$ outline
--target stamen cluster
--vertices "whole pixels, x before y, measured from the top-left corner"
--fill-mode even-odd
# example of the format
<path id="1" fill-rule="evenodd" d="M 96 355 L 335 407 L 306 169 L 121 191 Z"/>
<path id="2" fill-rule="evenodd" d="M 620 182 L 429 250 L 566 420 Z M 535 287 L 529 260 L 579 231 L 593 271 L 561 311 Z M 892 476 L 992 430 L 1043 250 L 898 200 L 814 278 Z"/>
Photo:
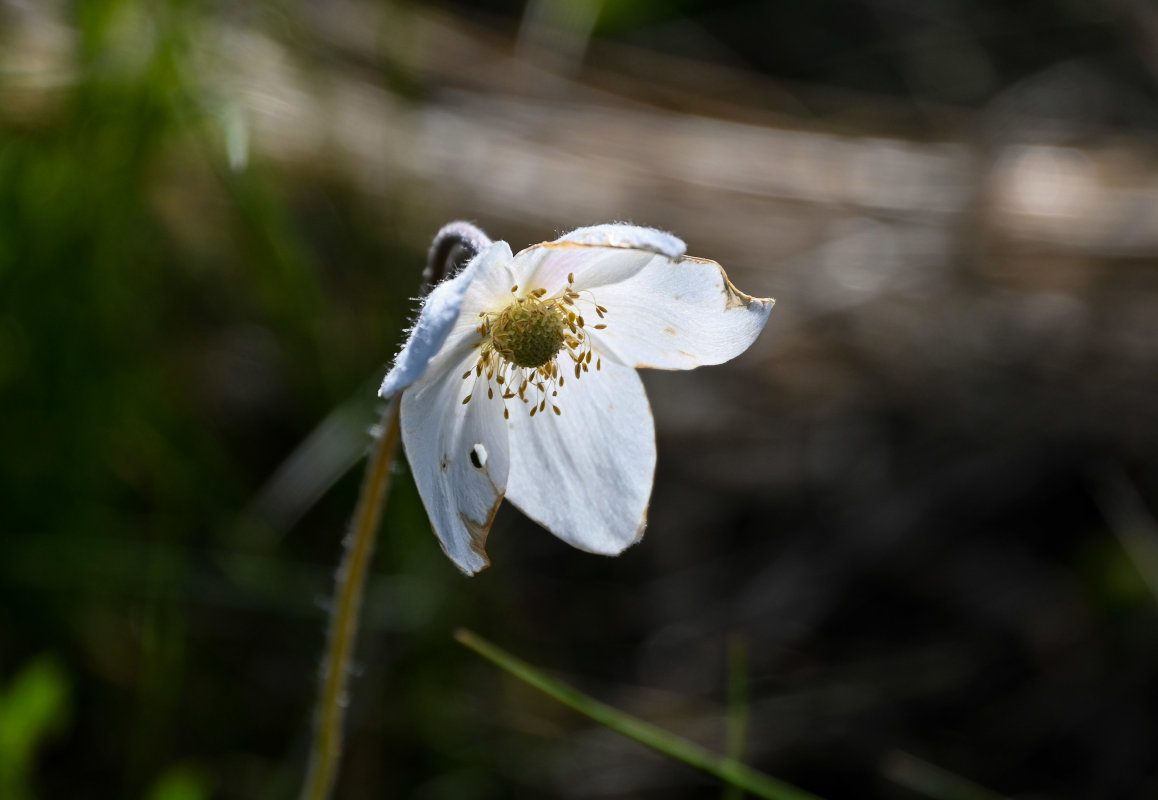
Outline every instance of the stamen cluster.
<path id="1" fill-rule="evenodd" d="M 565 376 L 559 366 L 559 354 L 565 352 L 572 360 L 575 380 L 589 370 L 593 355 L 583 316 L 578 311 L 578 303 L 588 303 L 601 320 L 608 310 L 574 290 L 574 274 L 570 273 L 566 288 L 549 299 L 545 288 L 537 288 L 520 295 L 518 285 L 511 287 L 512 301 L 500 311 L 479 313 L 482 320 L 478 327 L 480 355 L 474 368 L 463 373 L 462 380 L 486 374 L 488 398 L 493 398 L 496 383 L 504 401 L 504 418 L 511 416 L 505 401 L 517 399 L 529 407 L 530 417 L 550 406 L 556 415 L 562 414 L 557 402 L 558 390 L 565 384 Z M 591 326 L 598 331 L 606 328 L 606 324 L 601 323 Z M 595 370 L 601 369 L 601 359 L 595 357 Z M 474 394 L 467 394 L 462 403 L 469 403 Z"/>

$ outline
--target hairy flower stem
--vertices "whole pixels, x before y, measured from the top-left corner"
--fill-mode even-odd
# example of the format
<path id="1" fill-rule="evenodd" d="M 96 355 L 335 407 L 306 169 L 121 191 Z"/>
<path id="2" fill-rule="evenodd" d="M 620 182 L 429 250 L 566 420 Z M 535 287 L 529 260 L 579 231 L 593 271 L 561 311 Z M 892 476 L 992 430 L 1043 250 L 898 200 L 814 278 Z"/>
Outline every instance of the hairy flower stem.
<path id="1" fill-rule="evenodd" d="M 326 800 L 331 797 L 336 779 L 342 744 L 350 665 L 356 641 L 366 577 L 374 549 L 382 513 L 390 488 L 392 469 L 400 438 L 400 397 L 393 397 L 383 412 L 380 434 L 374 444 L 356 507 L 352 527 L 338 572 L 334 600 L 331 608 L 326 648 L 323 658 L 307 775 L 300 796 L 301 800 Z M 423 276 L 427 290 L 448 276 L 455 267 L 491 243 L 485 234 L 469 223 L 455 222 L 444 226 L 435 237 Z"/>
<path id="2" fill-rule="evenodd" d="M 366 576 L 375 545 L 376 535 L 391 481 L 392 467 L 400 437 L 400 398 L 394 398 L 384 411 L 382 433 L 374 446 L 356 509 L 352 531 L 339 568 L 334 602 L 332 606 L 315 719 L 308 772 L 301 796 L 302 800 L 324 800 L 331 796 L 341 752 L 349 670 L 356 639 Z"/>

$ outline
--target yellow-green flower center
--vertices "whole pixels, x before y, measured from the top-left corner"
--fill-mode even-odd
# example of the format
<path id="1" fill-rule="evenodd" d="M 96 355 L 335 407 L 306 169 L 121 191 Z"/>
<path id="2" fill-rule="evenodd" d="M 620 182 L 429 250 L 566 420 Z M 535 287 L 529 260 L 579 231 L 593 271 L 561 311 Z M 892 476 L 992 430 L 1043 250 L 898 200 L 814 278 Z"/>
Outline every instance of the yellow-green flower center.
<path id="1" fill-rule="evenodd" d="M 565 317 L 555 304 L 546 304 L 533 297 L 514 302 L 500 313 L 490 331 L 491 342 L 496 352 L 508 361 L 519 367 L 534 369 L 542 366 L 552 360 L 564 345 Z"/>
<path id="2" fill-rule="evenodd" d="M 608 310 L 590 298 L 585 298 L 574 289 L 574 274 L 569 274 L 566 286 L 550 298 L 546 289 L 538 288 L 518 295 L 518 285 L 511 288 L 511 299 L 500 311 L 480 311 L 481 321 L 477 329 L 479 354 L 476 364 L 462 375 L 464 382 L 474 376 L 476 382 L 461 402 L 470 403 L 481 380 L 490 400 L 498 394 L 503 401 L 504 417 L 509 418 L 508 401 L 517 400 L 528 407 L 531 417 L 550 406 L 556 415 L 562 414 L 556 399 L 567 378 L 559 364 L 560 359 L 570 356 L 575 381 L 591 369 L 594 352 L 580 310 L 580 303 L 602 321 Z M 608 325 L 600 322 L 592 326 L 594 330 L 604 330 Z M 593 369 L 599 370 L 602 362 L 596 356 Z"/>

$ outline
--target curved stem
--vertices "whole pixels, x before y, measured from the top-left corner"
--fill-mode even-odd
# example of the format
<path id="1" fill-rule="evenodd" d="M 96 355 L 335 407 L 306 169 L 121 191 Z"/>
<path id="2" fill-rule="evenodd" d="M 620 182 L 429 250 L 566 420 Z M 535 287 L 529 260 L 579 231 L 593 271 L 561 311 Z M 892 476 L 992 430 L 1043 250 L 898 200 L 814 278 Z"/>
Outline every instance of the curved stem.
<path id="1" fill-rule="evenodd" d="M 399 397 L 388 403 L 383 415 L 383 429 L 373 449 L 356 510 L 351 534 L 338 572 L 336 594 L 331 611 L 330 624 L 322 670 L 309 768 L 301 796 L 302 800 L 323 800 L 331 795 L 342 745 L 344 715 L 351 658 L 356 640 L 360 610 L 366 576 L 371 559 L 382 512 L 389 490 L 393 463 L 400 437 Z"/>
<path id="2" fill-rule="evenodd" d="M 393 397 L 383 412 L 381 432 L 374 445 L 356 507 L 352 528 L 338 572 L 321 675 L 307 775 L 300 796 L 302 800 L 326 800 L 332 795 L 341 751 L 350 666 L 356 640 L 365 582 L 392 476 L 392 467 L 400 439 L 400 397 Z M 480 229 L 467 222 L 453 222 L 443 227 L 435 236 L 423 276 L 426 290 L 445 279 L 457 265 L 490 245 L 491 241 Z"/>
<path id="3" fill-rule="evenodd" d="M 462 262 L 482 251 L 492 243 L 488 236 L 480 229 L 469 222 L 455 221 L 443 226 L 434 237 L 423 276 L 427 289 L 434 286 L 450 275 L 451 271 Z"/>

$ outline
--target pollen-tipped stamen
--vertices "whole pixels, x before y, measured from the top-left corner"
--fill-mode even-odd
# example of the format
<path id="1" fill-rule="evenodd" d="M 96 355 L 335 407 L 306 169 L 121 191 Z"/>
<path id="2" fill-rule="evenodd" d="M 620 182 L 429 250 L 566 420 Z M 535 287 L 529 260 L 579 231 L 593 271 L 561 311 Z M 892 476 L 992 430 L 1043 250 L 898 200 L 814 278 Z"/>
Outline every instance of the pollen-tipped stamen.
<path id="1" fill-rule="evenodd" d="M 546 409 L 548 403 L 557 416 L 562 411 L 551 398 L 558 397 L 558 389 L 564 385 L 565 377 L 558 365 L 558 353 L 565 351 L 573 361 L 575 379 L 588 371 L 593 355 L 592 345 L 587 335 L 583 316 L 576 311 L 578 301 L 589 303 L 599 318 L 603 318 L 608 310 L 574 290 L 574 274 L 569 274 L 567 286 L 553 298 L 546 299 L 547 289 L 539 287 L 514 298 L 500 311 L 479 313 L 482 321 L 478 328 L 480 339 L 473 347 L 482 348 L 475 366 L 463 374 L 463 379 L 485 375 L 488 383 L 488 399 L 494 399 L 494 390 L 489 384 L 492 380 L 501 386 L 500 396 L 504 404 L 504 418 L 510 419 L 506 401 L 517 398 L 528 407 L 531 416 Z M 510 291 L 517 296 L 519 287 L 515 284 Z M 473 392 L 463 400 L 464 404 L 470 402 Z M 607 324 L 600 324 L 592 327 L 603 330 Z M 601 362 L 596 360 L 597 371 Z"/>

